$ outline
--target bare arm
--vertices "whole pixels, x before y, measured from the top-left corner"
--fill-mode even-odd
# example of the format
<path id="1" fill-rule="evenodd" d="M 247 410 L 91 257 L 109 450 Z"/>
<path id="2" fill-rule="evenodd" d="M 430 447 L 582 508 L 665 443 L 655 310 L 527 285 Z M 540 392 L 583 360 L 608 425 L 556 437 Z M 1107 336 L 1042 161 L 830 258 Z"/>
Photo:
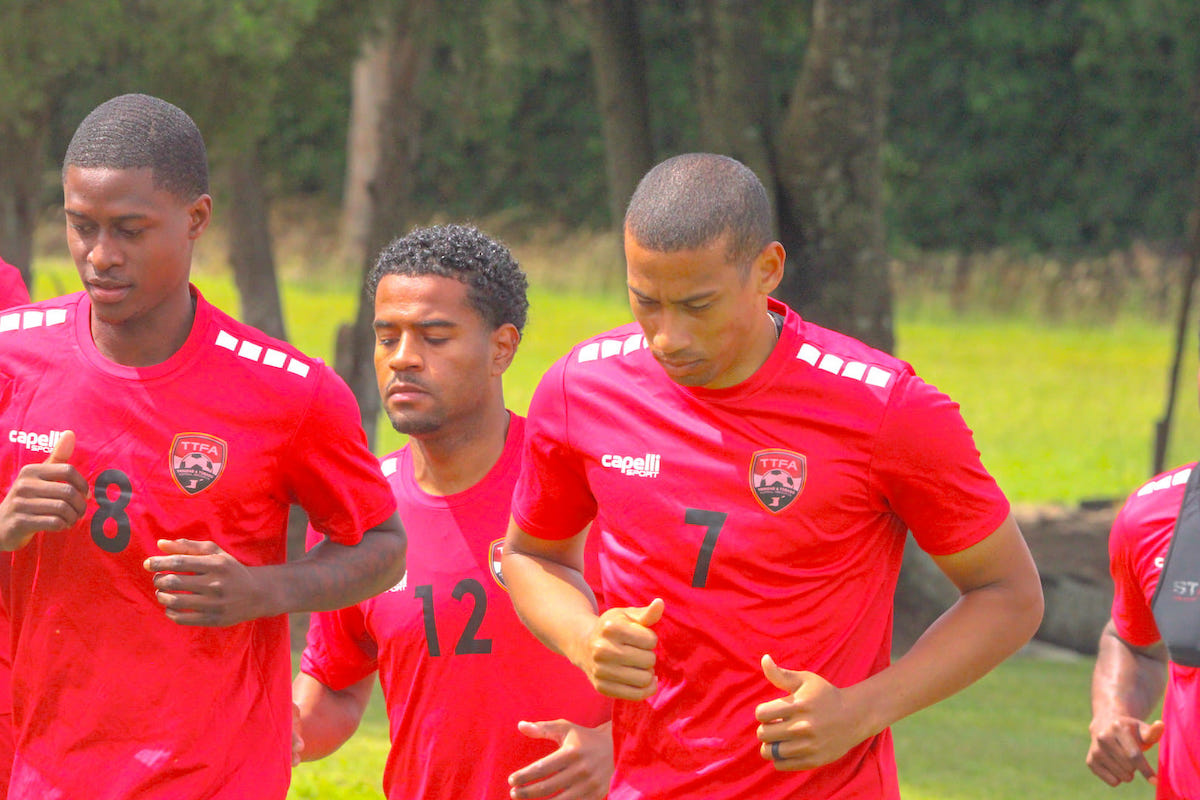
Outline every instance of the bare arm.
<path id="1" fill-rule="evenodd" d="M 303 671 L 293 681 L 293 700 L 299 712 L 298 735 L 302 742 L 301 761 L 311 761 L 323 758 L 334 752 L 351 737 L 361 722 L 371 695 L 375 678 L 371 676 L 336 692 Z"/>
<path id="2" fill-rule="evenodd" d="M 987 538 L 962 552 L 933 559 L 960 590 L 960 599 L 926 630 L 909 652 L 886 669 L 855 685 L 839 689 L 815 674 L 782 669 L 765 656 L 763 670 L 770 681 L 790 695 L 758 706 L 757 713 L 763 758 L 771 759 L 770 743 L 779 742 L 779 769 L 806 769 L 825 764 L 844 754 L 849 748 L 911 714 L 956 693 L 978 679 L 1026 643 L 1040 625 L 1043 603 L 1039 575 L 1019 529 L 1011 516 Z"/>
<path id="3" fill-rule="evenodd" d="M 297 611 L 336 610 L 375 595 L 394 585 L 405 573 L 406 536 L 398 517 L 394 513 L 387 521 L 364 533 L 360 543 L 351 547 L 326 540 L 298 558 L 283 564 L 254 567 L 244 566 L 212 542 L 195 542 L 187 540 L 159 540 L 159 547 L 166 555 L 147 558 L 144 567 L 153 574 L 158 600 L 165 607 L 167 616 L 179 624 L 221 626 Z"/>
<path id="4" fill-rule="evenodd" d="M 565 540 L 545 540 L 530 536 L 513 523 L 510 527 L 504 549 L 502 568 L 516 611 L 530 631 L 551 649 L 565 656 L 584 672 L 600 693 L 616 698 L 638 700 L 651 696 L 657 689 L 654 667 L 657 636 L 651 628 L 662 616 L 663 604 L 660 599 L 643 608 L 611 608 L 598 616 L 594 595 L 583 577 L 583 549 L 587 531 Z"/>
<path id="5" fill-rule="evenodd" d="M 1161 720 L 1152 724 L 1144 722 L 1162 697 L 1167 679 L 1167 651 L 1162 641 L 1147 647 L 1136 647 L 1120 638 L 1111 619 L 1100 636 L 1097 659 L 1093 674 L 1091 697 L 1093 716 L 1089 729 L 1091 740 L 1087 757 L 1088 767 L 1111 787 L 1131 781 L 1138 772 L 1153 782 L 1154 772 L 1143 752 L 1158 741 L 1164 731 Z"/>

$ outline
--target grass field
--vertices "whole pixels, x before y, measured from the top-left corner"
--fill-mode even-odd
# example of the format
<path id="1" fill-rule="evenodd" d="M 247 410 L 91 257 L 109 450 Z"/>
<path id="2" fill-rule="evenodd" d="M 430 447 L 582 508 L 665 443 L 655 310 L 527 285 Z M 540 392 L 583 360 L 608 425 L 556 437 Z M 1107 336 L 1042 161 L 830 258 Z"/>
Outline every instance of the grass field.
<path id="1" fill-rule="evenodd" d="M 1122 497 L 1149 476 L 1153 423 L 1163 411 L 1172 333 L 1168 321 L 1123 316 L 1106 324 L 1079 322 L 1044 323 L 1030 319 L 906 312 L 902 297 L 897 332 L 900 354 L 924 376 L 960 402 L 987 465 L 1015 501 L 1075 503 L 1083 499 Z M 1031 797 L 1092 798 L 1150 798 L 1154 794 L 1145 784 L 1110 791 L 1084 767 L 1090 661 L 1061 662 L 1016 658 L 963 693 L 895 726 L 902 789 L 907 800 L 1027 800 Z M 529 323 L 521 351 L 505 382 L 510 408 L 526 410 L 537 376 L 578 339 L 630 319 L 622 295 L 600 292 L 584 294 L 535 287 Z M 377 696 L 361 732 L 340 752 L 322 762 L 298 768 L 290 798 L 379 799 L 379 779 L 387 750 L 387 726 Z M 354 286 L 329 280 L 320 282 L 288 281 L 282 289 L 291 341 L 302 349 L 329 359 L 336 326 L 354 315 Z M 1200 441 L 1194 338 L 1189 338 L 1168 465 L 1189 459 Z M 64 263 L 39 262 L 35 298 L 75 289 L 74 271 Z M 203 272 L 195 280 L 209 299 L 226 309 L 237 310 L 236 294 L 227 275 Z M 380 428 L 379 452 L 394 450 L 402 441 L 385 425 Z"/>

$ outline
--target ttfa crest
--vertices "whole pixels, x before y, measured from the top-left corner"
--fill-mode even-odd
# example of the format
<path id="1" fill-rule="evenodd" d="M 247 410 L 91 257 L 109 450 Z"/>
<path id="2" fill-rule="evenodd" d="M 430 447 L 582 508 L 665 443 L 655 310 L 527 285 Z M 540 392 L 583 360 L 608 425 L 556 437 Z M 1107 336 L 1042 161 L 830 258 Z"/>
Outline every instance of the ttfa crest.
<path id="1" fill-rule="evenodd" d="M 803 490 L 806 477 L 806 456 L 792 451 L 779 449 L 757 451 L 752 458 L 749 478 L 750 486 L 758 502 L 769 512 L 778 513 L 788 507 Z"/>
<path id="2" fill-rule="evenodd" d="M 226 462 L 227 446 L 224 441 L 212 436 L 196 433 L 176 434 L 171 447 L 170 456 L 171 474 L 177 485 L 189 495 L 195 495 L 211 486 L 219 477 Z"/>

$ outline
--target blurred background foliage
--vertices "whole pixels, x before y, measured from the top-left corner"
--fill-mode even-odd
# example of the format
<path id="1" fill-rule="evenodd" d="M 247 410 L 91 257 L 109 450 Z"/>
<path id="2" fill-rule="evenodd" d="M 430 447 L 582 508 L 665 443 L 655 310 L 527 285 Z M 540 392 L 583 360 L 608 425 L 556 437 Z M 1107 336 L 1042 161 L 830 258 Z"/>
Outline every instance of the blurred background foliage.
<path id="1" fill-rule="evenodd" d="M 891 67 L 885 167 L 888 239 L 893 247 L 977 251 L 1002 246 L 1019 250 L 1098 254 L 1140 239 L 1165 240 L 1183 237 L 1198 140 L 1196 116 L 1200 5 L 1190 0 L 911 0 L 902 5 Z M 154 92 L 188 109 L 209 137 L 215 161 L 258 137 L 269 191 L 273 197 L 306 197 L 336 208 L 343 193 L 352 65 L 379 0 L 7 0 L 0 12 L 0 128 L 47 123 L 39 212 L 60 202 L 56 169 L 70 133 L 88 109 L 115 93 L 133 90 Z M 422 36 L 432 41 L 432 55 L 419 87 L 423 119 L 412 197 L 414 217 L 481 217 L 503 213 L 514 221 L 602 229 L 608 226 L 601 116 L 594 98 L 585 19 L 577 3 L 560 0 L 465 0 L 440 5 Z M 640 7 L 656 158 L 700 147 L 693 81 L 692 2 L 645 2 Z M 769 93 L 780 115 L 801 63 L 810 20 L 810 3 L 780 1 L 759 3 Z"/>

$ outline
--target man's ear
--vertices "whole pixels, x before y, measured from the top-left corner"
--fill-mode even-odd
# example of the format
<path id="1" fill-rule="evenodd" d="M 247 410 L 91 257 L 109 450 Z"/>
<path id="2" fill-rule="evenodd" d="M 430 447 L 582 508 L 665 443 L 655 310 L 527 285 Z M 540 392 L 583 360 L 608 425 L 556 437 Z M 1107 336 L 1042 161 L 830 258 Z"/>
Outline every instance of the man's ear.
<path id="1" fill-rule="evenodd" d="M 505 323 L 491 333 L 492 351 L 492 375 L 502 375 L 511 364 L 517 350 L 520 341 L 521 335 L 516 326 L 511 323 Z"/>
<path id="2" fill-rule="evenodd" d="M 194 239 L 198 238 L 208 226 L 211 220 L 212 210 L 212 197 L 208 194 L 202 194 L 189 204 L 188 210 L 189 216 L 189 238 Z"/>
<path id="3" fill-rule="evenodd" d="M 785 251 L 781 243 L 774 241 L 764 247 L 756 257 L 751 267 L 751 279 L 756 281 L 759 292 L 765 295 L 770 294 L 779 284 L 783 278 L 785 259 Z"/>

